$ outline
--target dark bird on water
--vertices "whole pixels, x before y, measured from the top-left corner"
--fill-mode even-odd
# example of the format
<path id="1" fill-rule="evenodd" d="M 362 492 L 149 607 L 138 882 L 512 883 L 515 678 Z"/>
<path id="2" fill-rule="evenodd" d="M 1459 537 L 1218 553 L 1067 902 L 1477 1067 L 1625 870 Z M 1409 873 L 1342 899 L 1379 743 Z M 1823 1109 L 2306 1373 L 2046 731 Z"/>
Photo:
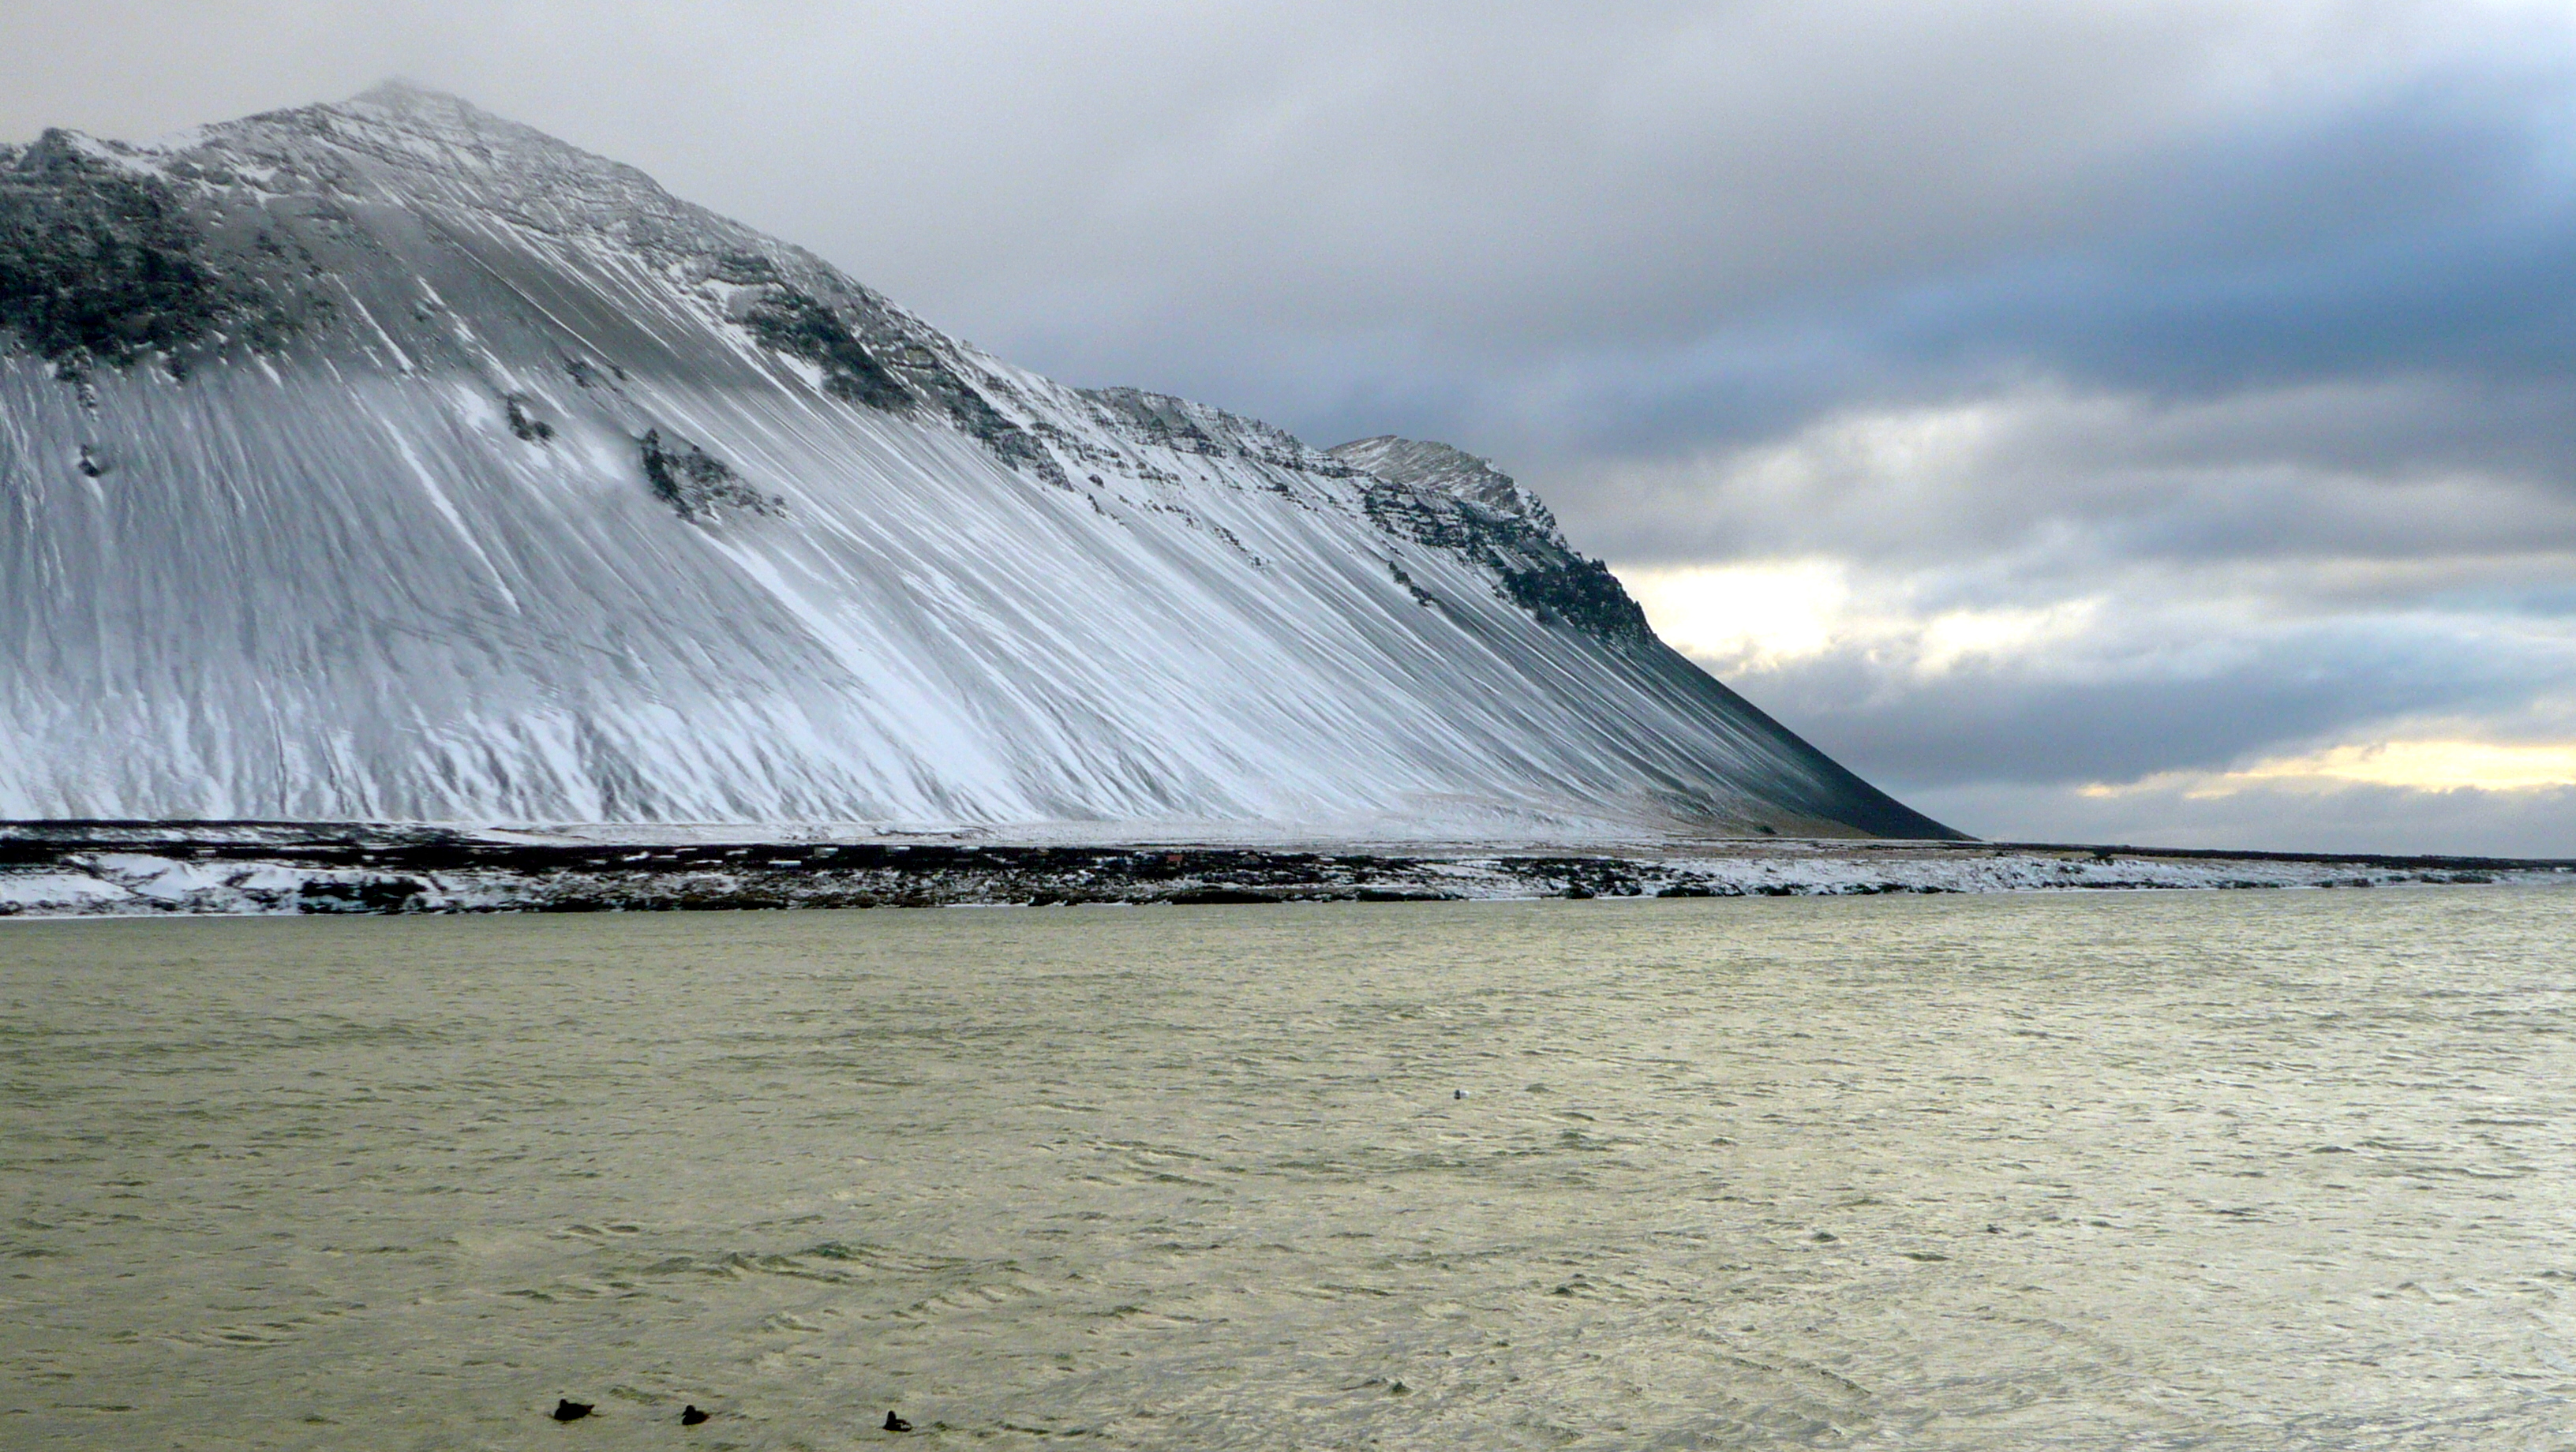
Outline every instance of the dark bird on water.
<path id="1" fill-rule="evenodd" d="M 593 1404 L 577 1403 L 560 1397 L 558 1404 L 551 1414 L 552 1418 L 560 1422 L 569 1422 L 589 1416 L 594 1410 Z"/>
<path id="2" fill-rule="evenodd" d="M 696 1426 L 709 1420 L 710 1414 L 690 1404 L 685 1406 L 680 1418 L 681 1424 L 685 1426 Z"/>
<path id="3" fill-rule="evenodd" d="M 890 1432 L 902 1432 L 911 1430 L 912 1424 L 899 1416 L 890 1408 L 881 1429 Z"/>

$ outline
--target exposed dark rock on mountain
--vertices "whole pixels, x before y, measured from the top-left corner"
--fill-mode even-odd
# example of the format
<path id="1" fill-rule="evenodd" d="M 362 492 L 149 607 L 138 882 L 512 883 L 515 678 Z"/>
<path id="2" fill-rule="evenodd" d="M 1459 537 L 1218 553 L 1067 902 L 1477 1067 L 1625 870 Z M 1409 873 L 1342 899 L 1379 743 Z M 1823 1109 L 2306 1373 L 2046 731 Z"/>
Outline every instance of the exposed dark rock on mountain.
<path id="1" fill-rule="evenodd" d="M 1450 446 L 1382 436 L 1336 446 L 1328 452 L 1378 479 L 1366 494 L 1366 509 L 1380 527 L 1472 558 L 1494 574 L 1503 595 L 1545 623 L 1571 625 L 1610 642 L 1649 646 L 1655 641 L 1644 614 L 1604 564 L 1577 554 L 1566 544 L 1548 510 L 1487 462 Z"/>
<path id="2" fill-rule="evenodd" d="M 689 519 L 716 520 L 723 508 L 732 507 L 763 513 L 776 512 L 784 502 L 743 484 L 731 468 L 693 444 L 675 439 L 666 446 L 659 430 L 648 430 L 641 442 L 642 467 L 654 493 Z M 514 432 L 519 424 L 514 410 Z"/>
<path id="3" fill-rule="evenodd" d="M 156 174 L 131 171 L 58 129 L 23 149 L 0 147 L 0 326 L 33 351 L 75 373 L 95 362 L 128 367 L 147 351 L 175 355 L 228 325 L 249 321 L 261 341 L 285 329 L 287 318 L 265 305 L 265 290 L 226 273 L 204 226 L 176 187 Z"/>

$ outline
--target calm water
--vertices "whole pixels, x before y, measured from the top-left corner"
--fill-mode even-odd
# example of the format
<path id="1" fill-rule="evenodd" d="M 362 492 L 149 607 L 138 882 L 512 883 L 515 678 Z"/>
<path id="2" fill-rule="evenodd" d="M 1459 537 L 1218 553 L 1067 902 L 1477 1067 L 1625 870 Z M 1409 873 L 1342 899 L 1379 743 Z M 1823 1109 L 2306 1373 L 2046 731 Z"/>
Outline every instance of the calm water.
<path id="1" fill-rule="evenodd" d="M 926 1443 L 982 1447 L 2561 1447 L 2576 1439 L 2576 1053 L 2569 973 L 2576 892 L 2475 888 L 2350 892 L 0 925 L 0 1446 L 32 1447 L 850 1447 L 896 1406 Z M 542 1415 L 567 1393 L 601 1410 L 568 1429 Z M 721 1414 L 683 1432 L 684 1400 Z"/>

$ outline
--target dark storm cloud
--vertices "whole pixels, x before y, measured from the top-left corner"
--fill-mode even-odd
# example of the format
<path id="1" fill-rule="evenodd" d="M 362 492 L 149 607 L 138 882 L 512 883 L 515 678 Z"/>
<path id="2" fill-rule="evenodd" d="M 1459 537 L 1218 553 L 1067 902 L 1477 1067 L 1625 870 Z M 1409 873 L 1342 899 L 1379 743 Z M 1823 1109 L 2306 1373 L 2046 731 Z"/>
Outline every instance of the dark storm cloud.
<path id="1" fill-rule="evenodd" d="M 1943 247 L 1908 232 L 1903 211 L 1888 219 L 1919 251 L 1799 276 L 1764 298 L 1736 298 L 1713 281 L 1668 280 L 1661 330 L 1608 330 L 1514 381 L 1545 399 L 1584 450 L 1626 455 L 1766 436 L 1805 416 L 1860 399 L 1904 402 L 1972 395 L 2028 374 L 2167 397 L 2426 372 L 2488 383 L 2562 377 L 2576 360 L 2576 190 L 2563 143 L 2567 75 L 2517 59 L 2504 76 L 2445 74 L 2294 119 L 2172 139 L 2145 155 L 2126 150 L 2072 183 L 2096 194 L 2082 219 L 2037 215 L 1970 248 Z"/>
<path id="2" fill-rule="evenodd" d="M 2093 625 L 1937 671 L 1890 645 L 1884 620 L 1794 658 L 1722 661 L 1747 692 L 1865 772 L 1936 794 L 1971 830 L 2022 835 L 2124 809 L 2194 832 L 2241 821 L 2188 794 L 2073 797 L 2070 785 L 2203 769 L 2443 715 L 2456 729 L 2545 730 L 2532 702 L 2576 695 L 2576 283 L 2576 25 L 2562 5 L 2375 0 L 1537 4 L 773 3 L 382 3 L 8 0 L 0 138 L 62 123 L 127 137 L 357 90 L 402 73 L 643 167 L 678 192 L 814 248 L 947 328 L 1071 381 L 1158 386 L 1272 419 L 1320 443 L 1385 431 L 1443 438 L 1494 456 L 1546 495 L 1578 543 L 1632 572 L 1782 560 L 1833 560 L 1880 616 L 2073 609 Z M 2465 829 L 2462 801 L 2376 792 L 2316 807 L 2319 830 Z"/>

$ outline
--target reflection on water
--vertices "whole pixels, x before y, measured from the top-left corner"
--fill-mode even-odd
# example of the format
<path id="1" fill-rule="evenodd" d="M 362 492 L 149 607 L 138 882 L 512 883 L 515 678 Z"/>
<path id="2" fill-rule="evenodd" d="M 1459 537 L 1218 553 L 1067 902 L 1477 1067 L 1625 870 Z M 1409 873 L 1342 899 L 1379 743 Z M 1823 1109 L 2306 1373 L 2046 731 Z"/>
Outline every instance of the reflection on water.
<path id="1" fill-rule="evenodd" d="M 8 924 L 0 940 L 0 1447 L 128 1447 L 843 1446 L 874 1441 L 891 1406 L 927 1440 L 1002 1449 L 1081 1437 L 1130 1447 L 2545 1446 L 2570 1425 L 2576 1081 L 2565 945 L 2576 940 L 2576 894 L 2539 888 L 2342 893 Z M 562 1394 L 600 1407 L 569 1429 L 545 1420 Z M 684 1432 L 684 1401 L 719 1415 Z"/>

